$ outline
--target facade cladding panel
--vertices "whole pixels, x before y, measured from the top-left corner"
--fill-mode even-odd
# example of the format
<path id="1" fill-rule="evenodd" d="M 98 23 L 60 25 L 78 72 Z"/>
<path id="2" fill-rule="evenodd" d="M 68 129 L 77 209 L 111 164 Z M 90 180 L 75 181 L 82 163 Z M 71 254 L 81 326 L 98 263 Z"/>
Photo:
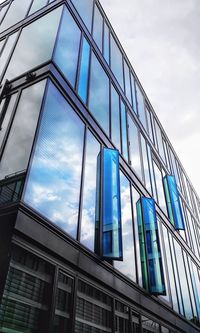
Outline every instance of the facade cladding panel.
<path id="1" fill-rule="evenodd" d="M 152 107 L 98 0 L 6 0 L 0 2 L 0 218 L 0 333 L 99 333 L 200 332 L 200 201 Z"/>

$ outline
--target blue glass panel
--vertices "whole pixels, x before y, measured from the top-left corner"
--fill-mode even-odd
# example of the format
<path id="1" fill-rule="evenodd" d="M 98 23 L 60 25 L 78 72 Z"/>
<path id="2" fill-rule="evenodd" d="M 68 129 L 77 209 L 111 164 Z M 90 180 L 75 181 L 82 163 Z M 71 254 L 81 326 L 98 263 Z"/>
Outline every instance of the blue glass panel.
<path id="1" fill-rule="evenodd" d="M 104 23 L 104 35 L 103 50 L 103 55 L 108 64 L 109 64 L 110 60 L 110 45 L 109 47 L 110 43 L 109 42 L 110 38 L 110 34 L 109 29 L 106 23 Z"/>
<path id="2" fill-rule="evenodd" d="M 123 68 L 123 61 L 122 54 L 115 40 L 111 34 L 111 69 L 113 72 L 116 78 L 123 90 L 124 90 L 124 85 Z"/>
<path id="3" fill-rule="evenodd" d="M 84 102 L 85 104 L 87 101 L 87 95 L 88 79 L 89 61 L 90 50 L 90 46 L 85 38 L 83 38 L 83 42 L 81 58 L 80 72 L 79 76 L 78 89 L 78 93 L 81 98 Z"/>
<path id="4" fill-rule="evenodd" d="M 146 261 L 148 276 L 149 291 L 153 294 L 158 294 L 165 295 L 166 293 L 164 279 L 162 261 L 159 241 L 158 230 L 156 215 L 155 207 L 155 203 L 154 199 L 142 197 L 138 202 L 137 205 L 141 205 L 141 210 L 143 226 L 144 238 L 146 254 Z"/>
<path id="5" fill-rule="evenodd" d="M 127 134 L 127 126 L 126 115 L 126 111 L 124 103 L 121 100 L 121 124 L 122 140 L 122 150 L 123 156 L 124 156 L 127 161 L 128 159 L 128 151 Z"/>
<path id="6" fill-rule="evenodd" d="M 128 99 L 130 103 L 131 104 L 132 104 L 131 95 L 130 77 L 130 73 L 129 68 L 126 62 L 124 60 L 124 66 L 125 82 L 125 90 L 126 96 Z"/>
<path id="7" fill-rule="evenodd" d="M 101 167 L 101 173 L 102 181 L 101 195 L 97 194 L 98 198 L 102 199 L 101 206 L 97 203 L 101 210 L 100 216 L 101 220 L 100 233 L 101 231 L 100 240 L 101 241 L 100 248 L 100 253 L 104 258 L 108 258 L 118 260 L 122 260 L 122 239 L 121 216 L 120 189 L 119 166 L 119 152 L 113 149 L 103 148 L 101 152 Z M 96 220 L 98 223 L 99 217 L 97 212 Z M 97 191 L 99 186 L 97 185 Z"/>
<path id="8" fill-rule="evenodd" d="M 137 102 L 137 106 L 138 110 L 139 118 L 145 129 L 147 129 L 146 112 L 145 104 L 144 99 L 144 97 L 140 89 L 136 83 L 136 88 Z"/>
<path id="9" fill-rule="evenodd" d="M 97 45 L 100 50 L 101 51 L 102 51 L 103 41 L 103 18 L 101 14 L 97 5 L 95 5 L 94 18 L 93 33 L 93 37 Z"/>
<path id="10" fill-rule="evenodd" d="M 57 39 L 56 46 L 53 59 L 64 75 L 74 88 L 75 84 L 76 74 L 78 59 L 80 40 L 81 33 L 80 30 L 69 12 L 65 7 L 62 17 L 61 24 L 59 28 L 59 33 Z"/>
<path id="11" fill-rule="evenodd" d="M 133 75 L 131 72 L 131 85 L 132 95 L 132 99 L 133 103 L 132 104 L 134 112 L 137 114 L 137 106 L 136 95 L 135 84 L 135 80 Z"/>
<path id="12" fill-rule="evenodd" d="M 93 0 L 72 0 L 72 2 L 77 10 L 83 21 L 87 27 L 90 32 L 91 30 L 92 20 L 93 4 Z"/>
<path id="13" fill-rule="evenodd" d="M 109 80 L 107 76 L 99 62 L 94 54 L 92 54 L 91 71 L 90 77 L 89 100 L 89 108 L 91 112 L 105 131 L 108 135 L 109 133 Z"/>
<path id="14" fill-rule="evenodd" d="M 143 178 L 142 171 L 141 159 L 140 154 L 139 140 L 139 136 L 138 129 L 135 123 L 129 115 L 128 114 L 129 132 L 129 137 L 130 145 L 129 149 L 130 151 L 130 155 L 131 165 L 136 173 L 140 178 L 141 179 Z"/>
<path id="15" fill-rule="evenodd" d="M 114 87 L 111 84 L 111 127 L 111 137 L 113 142 L 117 148 L 121 151 L 120 128 L 120 110 L 119 105 L 120 107 L 119 100 L 119 96 Z"/>
<path id="16" fill-rule="evenodd" d="M 47 93 L 40 120 L 37 139 L 29 173 L 27 184 L 25 191 L 25 202 L 42 215 L 54 223 L 73 237 L 76 238 L 77 232 L 77 226 L 79 206 L 80 189 L 82 165 L 82 159 L 84 135 L 84 125 L 70 105 L 52 83 L 49 82 Z"/>
<path id="17" fill-rule="evenodd" d="M 183 216 L 181 207 L 178 193 L 176 184 L 175 177 L 172 175 L 166 175 L 164 178 L 164 183 L 165 193 L 167 201 L 167 205 L 169 214 L 172 224 L 174 224 L 175 228 L 179 230 L 184 230 L 185 228 Z M 173 215 L 173 220 L 172 217 L 172 213 Z"/>

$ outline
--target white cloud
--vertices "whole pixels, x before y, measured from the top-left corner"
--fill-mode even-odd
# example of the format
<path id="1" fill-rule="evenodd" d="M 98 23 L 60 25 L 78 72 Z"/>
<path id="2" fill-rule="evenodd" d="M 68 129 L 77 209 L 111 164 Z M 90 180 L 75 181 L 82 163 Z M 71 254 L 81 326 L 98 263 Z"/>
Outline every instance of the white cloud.
<path id="1" fill-rule="evenodd" d="M 200 158 L 197 149 L 200 138 L 200 131 L 199 127 L 200 119 L 199 95 L 200 77 L 200 46 L 199 42 L 200 36 L 200 4 L 199 0 L 168 0 L 164 1 L 156 0 L 127 0 L 123 2 L 120 0 L 101 0 L 102 5 L 141 82 L 162 124 L 191 180 L 200 196 L 200 178 L 199 174 L 200 162 Z"/>

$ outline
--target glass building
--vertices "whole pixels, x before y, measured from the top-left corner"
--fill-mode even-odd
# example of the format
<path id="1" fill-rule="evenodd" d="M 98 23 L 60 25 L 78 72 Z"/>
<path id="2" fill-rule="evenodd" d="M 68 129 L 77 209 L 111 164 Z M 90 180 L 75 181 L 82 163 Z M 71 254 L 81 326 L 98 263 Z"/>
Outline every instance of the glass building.
<path id="1" fill-rule="evenodd" d="M 0 260 L 0 333 L 150 333 L 200 332 L 200 200 L 170 142 L 98 0 L 0 0 Z"/>

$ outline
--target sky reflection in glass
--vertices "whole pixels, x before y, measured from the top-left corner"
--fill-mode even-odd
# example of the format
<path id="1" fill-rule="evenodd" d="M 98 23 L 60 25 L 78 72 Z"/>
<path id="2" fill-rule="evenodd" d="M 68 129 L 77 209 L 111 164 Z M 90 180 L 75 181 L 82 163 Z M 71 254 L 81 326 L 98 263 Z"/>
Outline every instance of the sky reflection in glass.
<path id="1" fill-rule="evenodd" d="M 135 251 L 134 242 L 133 227 L 132 212 L 131 205 L 130 188 L 130 184 L 127 178 L 121 173 L 120 174 L 120 180 L 121 202 L 121 214 L 122 222 L 123 256 L 123 261 L 121 262 L 115 261 L 114 266 L 124 274 L 134 281 L 136 281 L 136 277 L 135 256 Z"/>
<path id="2" fill-rule="evenodd" d="M 77 10 L 83 21 L 87 27 L 90 32 L 91 30 L 92 20 L 93 4 L 93 0 L 72 0 L 72 2 Z"/>
<path id="3" fill-rule="evenodd" d="M 111 46 L 111 69 L 113 72 L 123 91 L 124 91 L 124 86 L 123 69 L 123 61 L 122 54 L 115 40 L 111 34 L 111 40 L 110 38 L 111 43 L 110 48 Z"/>
<path id="4" fill-rule="evenodd" d="M 117 148 L 121 151 L 120 134 L 120 113 L 119 96 L 114 87 L 111 84 L 111 127 L 112 125 L 111 132 L 111 137 L 113 142 Z"/>
<path id="5" fill-rule="evenodd" d="M 93 34 L 93 37 L 97 45 L 101 52 L 102 52 L 103 40 L 103 18 L 97 6 L 98 5 L 95 5 L 94 16 Z"/>
<path id="6" fill-rule="evenodd" d="M 87 93 L 88 83 L 89 65 L 90 47 L 90 46 L 86 39 L 84 37 L 83 39 L 82 52 L 81 57 L 80 72 L 79 76 L 78 89 L 78 93 L 81 98 L 85 104 L 87 101 Z"/>
<path id="7" fill-rule="evenodd" d="M 82 160 L 84 129 L 84 125 L 68 103 L 51 82 L 49 82 L 47 94 L 44 107 L 42 113 L 41 123 L 39 129 L 37 141 L 25 192 L 25 202 L 40 213 L 53 222 L 73 237 L 76 238 L 77 230 L 77 225 L 79 202 Z"/>
<path id="8" fill-rule="evenodd" d="M 89 130 L 87 136 L 86 150 L 85 167 L 84 179 L 83 198 L 82 208 L 81 231 L 81 242 L 92 251 L 94 251 L 95 231 L 95 220 L 96 188 L 96 183 L 97 161 L 97 157 L 100 151 L 100 144 L 95 138 Z"/>
<path id="9" fill-rule="evenodd" d="M 53 59 L 58 66 L 60 68 L 64 75 L 74 88 L 75 83 L 77 67 L 79 51 L 80 40 L 81 34 L 80 30 L 71 15 L 65 6 L 62 17 L 61 24 L 59 29 L 59 33 L 57 38 L 56 47 L 54 53 Z"/>
<path id="10" fill-rule="evenodd" d="M 128 120 L 129 118 L 129 131 L 130 151 L 130 155 L 131 165 L 135 171 L 136 173 L 140 178 L 140 179 L 144 178 L 142 176 L 141 162 L 140 155 L 139 140 L 139 136 L 138 129 L 136 125 L 129 115 Z"/>

